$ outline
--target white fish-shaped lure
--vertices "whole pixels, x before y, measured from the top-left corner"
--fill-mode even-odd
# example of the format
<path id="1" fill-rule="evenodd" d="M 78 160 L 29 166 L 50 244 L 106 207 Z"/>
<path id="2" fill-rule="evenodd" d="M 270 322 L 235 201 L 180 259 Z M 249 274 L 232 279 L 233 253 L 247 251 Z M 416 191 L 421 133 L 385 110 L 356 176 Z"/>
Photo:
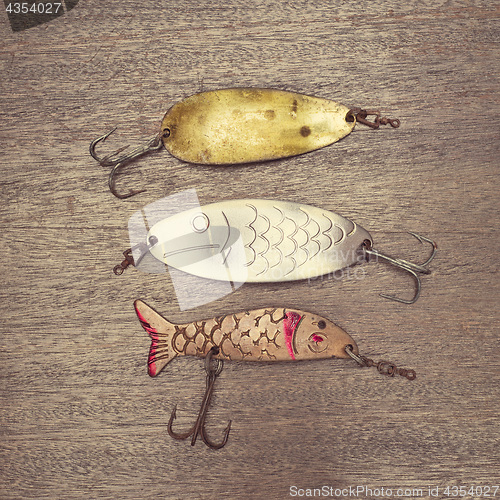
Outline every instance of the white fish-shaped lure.
<path id="1" fill-rule="evenodd" d="M 361 249 L 364 242 L 373 242 L 370 234 L 350 220 L 332 212 L 304 204 L 270 200 L 246 199 L 219 202 L 182 212 L 162 220 L 152 226 L 147 236 L 151 254 L 157 259 L 185 272 L 208 279 L 241 282 L 275 282 L 296 280 L 317 277 L 351 265 L 363 259 Z"/>
<path id="2" fill-rule="evenodd" d="M 124 252 L 125 260 L 113 269 L 116 274 L 121 274 L 130 264 L 137 265 L 148 252 L 156 259 L 174 268 L 198 277 L 235 283 L 256 282 L 279 282 L 314 278 L 325 275 L 367 260 L 371 257 L 381 259 L 410 273 L 415 278 L 416 290 L 412 299 L 404 299 L 385 294 L 380 294 L 386 298 L 409 304 L 414 303 L 419 297 L 421 286 L 419 274 L 431 274 L 427 266 L 433 259 L 437 250 L 436 242 L 415 233 L 409 233 L 422 243 L 426 242 L 432 245 L 434 251 L 424 263 L 418 264 L 386 255 L 373 248 L 373 241 L 369 232 L 352 221 L 333 212 L 308 205 L 285 201 L 254 199 L 239 199 L 219 202 L 187 210 L 158 221 L 149 229 L 145 241 Z"/>

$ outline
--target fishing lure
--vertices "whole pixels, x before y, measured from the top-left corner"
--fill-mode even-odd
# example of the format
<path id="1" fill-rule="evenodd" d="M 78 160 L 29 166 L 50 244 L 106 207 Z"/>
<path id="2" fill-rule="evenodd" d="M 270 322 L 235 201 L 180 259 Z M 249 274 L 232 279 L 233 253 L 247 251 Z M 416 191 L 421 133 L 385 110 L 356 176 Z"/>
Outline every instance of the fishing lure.
<path id="1" fill-rule="evenodd" d="M 172 155 L 185 162 L 210 165 L 226 165 L 266 161 L 303 154 L 329 145 L 343 138 L 352 131 L 357 121 L 373 128 L 388 124 L 398 128 L 401 122 L 397 119 L 382 118 L 379 111 L 349 108 L 334 101 L 282 90 L 263 88 L 231 88 L 198 93 L 185 99 L 171 107 L 164 116 L 159 133 L 149 140 L 147 144 L 115 159 L 110 159 L 127 148 L 122 148 L 108 157 L 100 158 L 95 151 L 96 145 L 107 138 L 115 129 L 92 141 L 89 152 L 101 165 L 113 167 L 109 177 L 109 188 L 116 197 L 124 199 L 143 191 L 131 191 L 126 194 L 120 194 L 115 190 L 114 177 L 120 167 L 136 158 L 165 147 Z M 367 116 L 375 116 L 374 121 L 368 121 Z"/>
<path id="2" fill-rule="evenodd" d="M 411 380 L 416 378 L 415 370 L 401 369 L 386 361 L 376 362 L 359 354 L 358 346 L 349 334 L 328 319 L 308 312 L 285 308 L 268 308 L 242 312 L 184 324 L 173 324 L 141 300 L 136 300 L 134 304 L 137 315 L 143 327 L 152 339 L 148 361 L 148 372 L 151 377 L 157 376 L 164 367 L 176 357 L 188 355 L 205 358 L 205 368 L 207 372 L 207 388 L 196 424 L 189 431 L 180 434 L 171 429 L 176 416 L 176 407 L 172 412 L 168 426 L 168 433 L 176 439 L 185 439 L 192 435 L 191 445 L 195 444 L 198 434 L 210 448 L 221 448 L 227 441 L 231 423 L 226 426 L 222 443 L 214 443 L 207 436 L 204 427 L 204 422 L 216 378 L 221 372 L 224 360 L 261 361 L 291 361 L 338 358 L 353 358 L 362 366 L 376 366 L 380 373 L 391 376 L 398 374 Z M 213 367 L 212 360 L 217 363 Z"/>
<path id="3" fill-rule="evenodd" d="M 416 291 L 413 298 L 408 300 L 385 294 L 380 294 L 386 298 L 409 304 L 414 303 L 420 295 L 421 285 L 418 273 L 429 274 L 430 270 L 426 266 L 435 256 L 437 245 L 431 240 L 411 232 L 420 242 L 429 242 L 433 248 L 431 256 L 421 265 L 388 256 L 373 248 L 373 239 L 367 231 L 352 221 L 332 212 L 308 205 L 291 202 L 255 199 L 245 199 L 218 202 L 178 213 L 158 222 L 151 227 L 144 242 L 124 252 L 125 260 L 113 270 L 120 275 L 129 264 L 136 265 L 149 251 L 157 260 L 187 273 L 204 278 L 240 283 L 251 282 L 279 282 L 312 278 L 328 274 L 374 257 L 382 259 L 410 273 L 416 280 Z"/>

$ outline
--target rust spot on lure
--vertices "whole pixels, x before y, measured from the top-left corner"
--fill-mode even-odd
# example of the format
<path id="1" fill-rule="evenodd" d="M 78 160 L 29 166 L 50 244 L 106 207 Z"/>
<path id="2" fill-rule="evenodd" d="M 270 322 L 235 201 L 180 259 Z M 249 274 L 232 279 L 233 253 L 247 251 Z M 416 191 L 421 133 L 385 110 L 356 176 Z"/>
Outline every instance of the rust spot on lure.
<path id="1" fill-rule="evenodd" d="M 268 120 L 273 120 L 275 117 L 275 111 L 273 110 L 266 110 L 264 114 L 264 117 Z"/>
<path id="2" fill-rule="evenodd" d="M 307 126 L 302 126 L 300 130 L 300 134 L 304 137 L 308 137 L 311 133 L 311 129 Z"/>

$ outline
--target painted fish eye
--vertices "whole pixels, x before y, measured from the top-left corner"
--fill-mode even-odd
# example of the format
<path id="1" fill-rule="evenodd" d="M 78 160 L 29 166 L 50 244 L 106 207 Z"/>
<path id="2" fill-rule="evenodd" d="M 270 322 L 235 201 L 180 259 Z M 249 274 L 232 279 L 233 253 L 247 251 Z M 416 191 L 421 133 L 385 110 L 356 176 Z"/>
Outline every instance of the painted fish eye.
<path id="1" fill-rule="evenodd" d="M 319 320 L 321 321 L 318 321 L 317 325 L 319 329 L 325 329 L 326 327 L 326 322 L 323 320 Z"/>
<path id="2" fill-rule="evenodd" d="M 321 334 L 317 333 L 313 333 L 309 338 L 308 343 L 308 347 L 311 352 L 316 353 L 320 353 L 324 351 L 328 348 L 328 344 L 327 339 Z"/>
<path id="3" fill-rule="evenodd" d="M 191 225 L 194 231 L 198 233 L 202 233 L 206 231 L 208 228 L 210 223 L 209 219 L 207 215 L 201 212 L 201 213 L 196 214 L 191 220 Z"/>

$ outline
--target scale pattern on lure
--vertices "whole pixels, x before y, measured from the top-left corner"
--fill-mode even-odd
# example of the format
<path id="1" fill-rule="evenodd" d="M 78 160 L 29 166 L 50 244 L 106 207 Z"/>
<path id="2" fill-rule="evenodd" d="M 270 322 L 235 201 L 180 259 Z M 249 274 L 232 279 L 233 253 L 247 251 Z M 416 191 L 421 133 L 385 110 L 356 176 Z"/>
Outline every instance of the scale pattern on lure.
<path id="1" fill-rule="evenodd" d="M 247 202 L 246 206 L 254 211 L 254 219 L 244 226 L 253 232 L 253 239 L 244 245 L 252 252 L 252 257 L 244 266 L 252 266 L 263 268 L 256 275 L 264 275 L 270 270 L 285 263 L 290 269 L 285 272 L 285 277 L 319 254 L 327 251 L 351 236 L 354 232 L 356 227 L 354 223 L 345 219 L 346 224 L 340 225 L 338 220 L 334 222 L 323 210 L 320 219 L 311 217 L 303 208 L 298 208 L 298 214 L 303 216 L 301 221 L 292 218 L 279 207 L 273 204 L 273 210 L 264 210 L 260 213 L 254 205 Z M 273 237 L 272 232 L 277 232 L 277 239 Z M 292 251 L 288 250 L 291 243 Z M 259 264 L 259 258 L 263 261 Z M 285 262 L 288 258 L 289 262 Z"/>
<path id="2" fill-rule="evenodd" d="M 155 258 L 183 271 L 206 278 L 239 282 L 271 282 L 304 279 L 323 275 L 354 264 L 362 259 L 359 251 L 363 242 L 373 242 L 370 234 L 350 220 L 332 212 L 311 206 L 290 202 L 248 199 L 219 202 L 182 212 L 156 223 L 149 231 L 147 238 L 151 246 L 149 250 Z"/>
<path id="3" fill-rule="evenodd" d="M 148 362 L 148 371 L 150 376 L 156 376 L 171 360 L 180 355 L 190 355 L 204 358 L 213 347 L 220 349 L 216 359 L 255 361 L 283 361 L 309 359 L 348 358 L 345 348 L 351 346 L 354 353 L 358 354 L 358 348 L 354 340 L 343 330 L 327 319 L 307 312 L 284 308 L 272 308 L 247 311 L 184 324 L 173 324 L 142 301 L 138 300 L 134 304 L 137 315 L 143 327 L 149 334 L 152 340 Z"/>

